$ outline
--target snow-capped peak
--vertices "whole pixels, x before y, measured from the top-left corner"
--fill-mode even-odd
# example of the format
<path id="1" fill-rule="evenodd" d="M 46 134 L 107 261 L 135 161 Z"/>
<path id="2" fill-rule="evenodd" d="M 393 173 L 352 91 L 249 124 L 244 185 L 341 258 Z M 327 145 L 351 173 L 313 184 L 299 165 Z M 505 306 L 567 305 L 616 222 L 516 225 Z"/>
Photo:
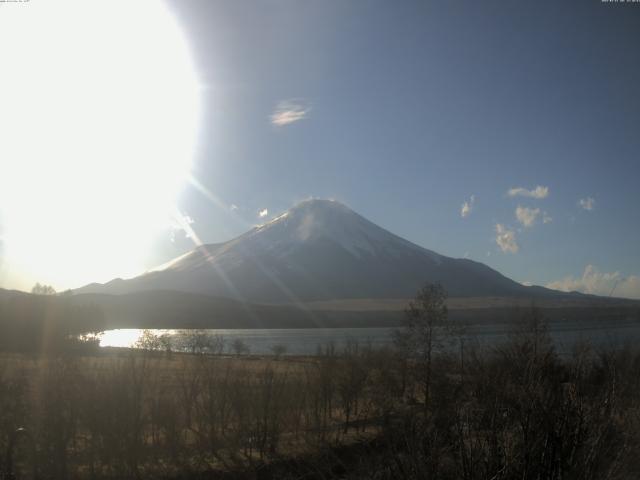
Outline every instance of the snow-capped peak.
<path id="1" fill-rule="evenodd" d="M 439 255 L 425 250 L 385 230 L 369 221 L 338 201 L 313 198 L 302 201 L 281 215 L 242 236 L 238 240 L 260 239 L 260 243 L 268 246 L 272 253 L 276 250 L 288 251 L 302 244 L 320 241 L 327 241 L 337 245 L 356 257 L 381 253 L 397 256 L 408 248 L 430 252 L 435 262 L 439 261 Z"/>

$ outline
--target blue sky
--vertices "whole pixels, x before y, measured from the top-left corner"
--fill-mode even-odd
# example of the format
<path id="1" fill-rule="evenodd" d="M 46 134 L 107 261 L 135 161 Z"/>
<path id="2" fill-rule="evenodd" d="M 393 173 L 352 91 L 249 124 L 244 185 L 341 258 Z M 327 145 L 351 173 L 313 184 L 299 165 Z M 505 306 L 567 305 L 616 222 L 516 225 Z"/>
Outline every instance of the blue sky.
<path id="1" fill-rule="evenodd" d="M 386 229 L 439 253 L 481 261 L 518 281 L 607 294 L 615 285 L 617 294 L 640 297 L 640 187 L 640 93 L 640 3 L 562 2 L 325 0 L 321 1 L 271 0 L 255 2 L 192 0 L 165 0 L 187 42 L 200 86 L 200 108 L 193 174 L 198 186 L 188 185 L 180 195 L 178 208 L 204 243 L 226 241 L 308 197 L 335 198 Z M 143 262 L 149 268 L 194 247 L 182 230 L 159 234 Z M 0 272 L 0 285 L 26 287 L 9 274 Z M 465 201 L 472 207 L 462 216 Z"/>
<path id="2" fill-rule="evenodd" d="M 573 275 L 576 288 L 589 289 L 584 282 L 617 279 L 633 290 L 640 272 L 640 188 L 640 134 L 640 49 L 640 5 L 591 2 L 413 2 L 349 1 L 303 2 L 279 0 L 259 3 L 186 1 L 168 3 L 183 25 L 206 93 L 194 175 L 220 202 L 216 205 L 192 188 L 184 193 L 180 208 L 194 220 L 193 227 L 205 242 L 223 241 L 261 220 L 256 213 L 266 208 L 271 217 L 307 196 L 336 198 L 378 224 L 418 244 L 450 256 L 466 256 L 484 262 L 515 279 L 544 285 Z M 549 189 L 545 198 L 507 195 L 509 190 L 518 187 L 531 190 L 540 185 Z M 292 114 L 289 125 L 274 126 L 271 117 L 283 101 Z M 534 224 L 526 228 L 516 217 L 517 206 L 533 210 Z M 505 251 L 496 243 L 497 228 L 518 245 Z M 472 213 L 462 217 L 461 207 L 474 195 Z M 580 282 L 587 266 L 601 275 Z M 172 248 L 185 248 L 178 237 Z"/>

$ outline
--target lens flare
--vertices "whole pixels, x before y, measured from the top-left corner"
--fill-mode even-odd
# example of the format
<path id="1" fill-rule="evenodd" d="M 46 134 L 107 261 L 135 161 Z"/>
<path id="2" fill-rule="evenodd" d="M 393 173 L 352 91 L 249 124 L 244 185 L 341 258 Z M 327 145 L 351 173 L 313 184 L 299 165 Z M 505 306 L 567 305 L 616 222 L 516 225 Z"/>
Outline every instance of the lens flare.
<path id="1" fill-rule="evenodd" d="M 186 42 L 173 16 L 159 0 L 116 1 L 59 0 L 55 2 L 6 3 L 2 6 L 0 18 L 0 57 L 3 67 L 0 92 L 0 216 L 4 276 L 18 274 L 24 282 L 43 281 L 64 288 L 139 273 L 154 237 L 169 224 L 177 196 L 190 173 L 198 119 L 199 87 Z"/>

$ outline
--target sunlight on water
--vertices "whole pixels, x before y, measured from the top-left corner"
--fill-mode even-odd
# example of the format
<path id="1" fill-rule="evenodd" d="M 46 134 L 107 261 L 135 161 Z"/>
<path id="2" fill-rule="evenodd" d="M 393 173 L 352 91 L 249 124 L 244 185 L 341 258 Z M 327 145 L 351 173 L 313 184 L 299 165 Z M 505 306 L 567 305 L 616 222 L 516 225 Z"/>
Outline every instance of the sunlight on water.
<path id="1" fill-rule="evenodd" d="M 218 329 L 204 330 L 208 335 L 221 337 L 224 344 L 223 353 L 233 353 L 232 344 L 238 339 L 245 343 L 252 354 L 270 354 L 275 345 L 285 346 L 287 354 L 315 355 L 319 346 L 334 345 L 339 351 L 349 342 L 357 341 L 361 346 L 383 347 L 392 344 L 392 328 L 318 328 L 316 329 Z M 550 323 L 550 334 L 559 352 L 570 353 L 575 345 L 586 341 L 600 347 L 640 342 L 640 327 L 636 322 L 627 323 L 623 322 L 615 325 L 594 323 L 589 325 L 581 322 Z M 504 324 L 470 326 L 465 335 L 467 343 L 488 346 L 494 346 L 507 342 L 514 327 Z M 100 347 L 133 347 L 144 331 L 140 329 L 117 329 L 105 331 L 100 338 Z M 171 330 L 151 329 L 150 332 L 157 336 L 168 334 L 175 339 L 174 348 L 180 349 L 180 337 L 189 334 L 189 330 Z"/>
<path id="2" fill-rule="evenodd" d="M 210 335 L 222 337 L 224 344 L 224 353 L 232 353 L 232 341 L 239 339 L 246 343 L 252 354 L 267 354 L 271 352 L 274 345 L 285 345 L 288 354 L 314 354 L 318 346 L 332 344 L 339 348 L 343 346 L 349 341 L 357 340 L 362 346 L 366 345 L 381 346 L 391 343 L 391 328 L 319 328 L 315 329 L 217 329 L 204 330 Z M 133 347 L 144 331 L 143 329 L 116 329 L 104 331 L 100 339 L 100 347 Z M 168 334 L 178 340 L 173 346 L 180 348 L 179 337 L 190 331 L 150 329 L 153 334 L 157 336 Z"/>
<path id="3" fill-rule="evenodd" d="M 105 331 L 100 340 L 100 347 L 129 347 L 133 346 L 140 336 L 143 330 L 139 329 L 117 329 Z"/>

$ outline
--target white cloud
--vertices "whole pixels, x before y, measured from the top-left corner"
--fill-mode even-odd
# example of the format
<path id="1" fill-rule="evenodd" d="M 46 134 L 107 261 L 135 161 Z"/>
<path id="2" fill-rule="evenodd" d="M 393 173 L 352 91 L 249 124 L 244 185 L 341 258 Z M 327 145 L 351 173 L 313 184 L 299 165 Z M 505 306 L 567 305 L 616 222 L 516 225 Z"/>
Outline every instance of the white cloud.
<path id="1" fill-rule="evenodd" d="M 240 208 L 237 205 L 233 204 L 231 204 L 230 207 L 229 207 L 231 211 L 236 211 Z"/>
<path id="2" fill-rule="evenodd" d="M 546 212 L 543 212 L 543 224 L 546 224 L 552 222 L 553 218 Z"/>
<path id="3" fill-rule="evenodd" d="M 608 273 L 599 272 L 595 266 L 591 265 L 587 265 L 581 277 L 568 276 L 560 280 L 548 283 L 546 287 L 563 291 L 578 291 L 583 293 L 607 296 L 622 297 L 640 299 L 640 277 L 635 275 L 625 277 L 618 272 Z"/>
<path id="4" fill-rule="evenodd" d="M 304 101 L 297 99 L 292 99 L 290 100 L 281 101 L 276 107 L 270 118 L 270 122 L 277 127 L 282 127 L 296 122 L 305 119 L 312 108 Z"/>
<path id="5" fill-rule="evenodd" d="M 515 231 L 508 228 L 501 224 L 496 224 L 495 231 L 496 229 L 496 242 L 502 251 L 506 253 L 516 253 L 519 251 L 519 247 L 517 243 Z"/>
<path id="6" fill-rule="evenodd" d="M 188 215 L 176 215 L 171 219 L 169 236 L 172 243 L 176 242 L 176 236 L 179 232 L 183 232 L 185 238 L 192 238 L 193 234 L 193 230 L 191 226 L 195 223 L 194 219 Z"/>
<path id="7" fill-rule="evenodd" d="M 516 217 L 519 222 L 525 227 L 531 227 L 534 225 L 537 218 L 541 212 L 538 208 L 534 209 L 518 206 L 515 211 Z"/>
<path id="8" fill-rule="evenodd" d="M 588 198 L 581 199 L 579 200 L 578 205 L 585 210 L 590 211 L 594 209 L 595 203 L 595 199 L 591 197 L 586 197 Z"/>
<path id="9" fill-rule="evenodd" d="M 549 193 L 549 187 L 537 185 L 534 189 L 530 190 L 522 187 L 515 187 L 508 190 L 507 194 L 511 197 L 520 196 L 533 198 L 538 199 L 543 199 L 547 197 Z"/>
<path id="10" fill-rule="evenodd" d="M 468 201 L 465 201 L 462 205 L 460 213 L 462 218 L 464 218 L 471 214 L 473 210 L 475 202 L 475 196 L 473 195 L 472 194 Z"/>
<path id="11" fill-rule="evenodd" d="M 189 226 L 195 223 L 194 219 L 188 215 L 177 213 L 170 218 L 170 225 L 169 223 L 170 228 L 177 230 L 184 230 L 186 231 Z"/>
<path id="12" fill-rule="evenodd" d="M 258 216 L 262 218 L 267 216 L 268 214 L 268 209 L 266 208 L 263 209 L 258 211 Z"/>

